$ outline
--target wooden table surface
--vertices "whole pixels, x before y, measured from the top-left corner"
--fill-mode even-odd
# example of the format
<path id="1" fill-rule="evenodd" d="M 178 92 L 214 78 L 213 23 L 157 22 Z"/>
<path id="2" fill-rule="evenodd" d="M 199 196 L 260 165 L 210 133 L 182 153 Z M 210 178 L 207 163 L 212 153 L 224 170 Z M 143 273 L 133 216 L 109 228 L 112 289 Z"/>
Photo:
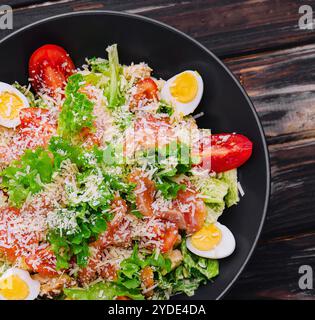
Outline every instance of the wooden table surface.
<path id="1" fill-rule="evenodd" d="M 61 13 L 93 9 L 117 10 L 140 14 L 165 22 L 189 34 L 217 54 L 241 81 L 252 100 L 264 127 L 271 157 L 272 191 L 269 209 L 261 237 L 254 254 L 242 275 L 225 298 L 232 299 L 251 299 L 258 298 L 281 299 L 315 299 L 315 290 L 301 291 L 298 286 L 298 269 L 300 265 L 307 264 L 315 267 L 315 100 L 315 31 L 298 29 L 299 6 L 307 4 L 315 8 L 315 0 L 184 0 L 180 1 L 152 0 L 64 0 L 44 2 L 37 0 L 0 0 L 0 4 L 10 4 L 14 9 L 14 29 L 43 18 Z M 0 30 L 0 39 L 11 32 Z"/>

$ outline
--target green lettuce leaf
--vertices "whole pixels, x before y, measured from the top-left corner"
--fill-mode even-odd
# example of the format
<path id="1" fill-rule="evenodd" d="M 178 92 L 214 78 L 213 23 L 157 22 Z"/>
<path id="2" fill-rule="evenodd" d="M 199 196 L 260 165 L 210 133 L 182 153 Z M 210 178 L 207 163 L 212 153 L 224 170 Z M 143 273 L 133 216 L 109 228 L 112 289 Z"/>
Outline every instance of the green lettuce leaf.
<path id="1" fill-rule="evenodd" d="M 238 187 L 237 184 L 238 183 L 237 176 L 237 169 L 235 169 L 222 173 L 222 176 L 220 180 L 225 182 L 228 186 L 228 191 L 224 199 L 227 207 L 231 207 L 233 205 L 237 204 L 239 201 Z"/>
<path id="2" fill-rule="evenodd" d="M 169 200 L 171 199 L 175 199 L 179 190 L 184 190 L 186 189 L 186 185 L 182 184 L 179 184 L 171 180 L 165 178 L 165 179 L 162 180 L 162 182 L 156 184 L 156 186 L 157 190 L 161 191 L 162 194 L 164 198 Z"/>
<path id="3" fill-rule="evenodd" d="M 67 298 L 75 300 L 112 300 L 118 296 L 126 296 L 134 300 L 144 300 L 144 296 L 137 292 L 131 289 L 129 290 L 115 283 L 111 282 L 100 282 L 90 286 L 86 288 L 72 288 L 64 289 L 64 293 Z"/>
<path id="4" fill-rule="evenodd" d="M 167 273 L 171 271 L 171 261 L 167 258 L 160 254 L 156 255 L 155 251 L 151 255 L 144 257 L 139 257 L 138 246 L 139 245 L 135 244 L 132 255 L 128 258 L 122 261 L 120 265 L 120 270 L 118 271 L 118 275 L 117 284 L 128 289 L 132 289 L 136 292 L 141 292 L 141 283 L 140 274 L 141 270 L 147 266 L 153 267 L 153 271 Z"/>
<path id="5" fill-rule="evenodd" d="M 193 177 L 193 181 L 196 185 L 200 185 L 200 194 L 203 194 L 203 199 L 206 204 L 208 212 L 207 219 L 208 222 L 215 222 L 222 213 L 225 208 L 225 198 L 228 193 L 229 188 L 229 184 L 222 180 L 213 177 L 201 178 L 203 180 L 199 181 L 200 177 Z"/>
<path id="6" fill-rule="evenodd" d="M 177 268 L 166 274 L 159 272 L 158 275 L 158 286 L 155 297 L 157 299 L 164 299 L 172 295 L 179 293 L 183 293 L 192 296 L 197 288 L 202 284 L 204 284 L 219 274 L 219 265 L 217 260 L 208 259 L 199 257 L 187 250 L 186 241 L 183 239 L 181 246 L 181 251 L 183 258 L 183 262 Z"/>
<path id="7" fill-rule="evenodd" d="M 109 61 L 105 59 L 99 58 L 94 58 L 96 57 L 92 58 L 87 61 L 89 66 L 90 66 L 92 73 L 99 73 L 107 76 L 110 77 L 110 70 Z"/>
<path id="8" fill-rule="evenodd" d="M 67 139 L 71 139 L 75 137 L 83 128 L 92 128 L 94 119 L 93 112 L 94 105 L 88 98 L 84 93 L 79 92 L 79 90 L 85 82 L 83 75 L 78 73 L 73 75 L 68 78 L 68 82 L 65 90 L 65 94 L 66 98 L 62 107 L 62 111 L 60 113 L 58 121 L 58 132 L 60 136 Z"/>
<path id="9" fill-rule="evenodd" d="M 37 148 L 36 150 L 26 150 L 20 159 L 12 162 L 10 166 L 6 168 L 0 173 L 0 177 L 2 177 L 0 188 L 6 189 L 9 196 L 9 201 L 12 206 L 20 207 L 24 202 L 29 194 L 34 194 L 42 190 L 44 184 L 51 182 L 53 171 L 54 173 L 53 161 L 48 152 L 41 148 Z"/>
<path id="10" fill-rule="evenodd" d="M 49 149 L 54 157 L 54 168 L 59 169 L 62 162 L 65 160 L 69 159 L 72 163 L 76 164 L 79 170 L 84 170 L 93 168 L 102 161 L 103 157 L 103 152 L 94 146 L 91 150 L 86 150 L 79 146 L 73 144 L 68 140 L 61 137 L 52 137 L 49 144 Z"/>
<path id="11" fill-rule="evenodd" d="M 120 81 L 119 76 L 120 78 L 120 73 L 121 67 L 119 63 L 118 53 L 116 44 L 110 46 L 106 49 L 108 53 L 108 57 L 110 74 L 110 82 L 109 87 L 106 93 L 107 93 L 107 97 L 109 104 L 109 108 L 113 109 L 121 104 L 122 100 L 122 98 L 119 87 Z"/>
<path id="12" fill-rule="evenodd" d="M 183 241 L 181 245 L 181 250 L 183 257 L 183 263 L 185 270 L 186 268 L 187 275 L 194 274 L 198 274 L 203 276 L 208 280 L 212 279 L 213 278 L 219 274 L 219 265 L 217 260 L 204 258 L 198 256 L 188 251 L 186 244 L 186 241 Z"/>
<path id="13" fill-rule="evenodd" d="M 224 199 L 228 192 L 229 186 L 227 183 L 221 180 L 215 178 L 209 177 L 204 183 L 200 191 L 201 194 L 205 196 L 203 200 L 207 204 L 213 204 L 217 205 L 224 204 Z"/>

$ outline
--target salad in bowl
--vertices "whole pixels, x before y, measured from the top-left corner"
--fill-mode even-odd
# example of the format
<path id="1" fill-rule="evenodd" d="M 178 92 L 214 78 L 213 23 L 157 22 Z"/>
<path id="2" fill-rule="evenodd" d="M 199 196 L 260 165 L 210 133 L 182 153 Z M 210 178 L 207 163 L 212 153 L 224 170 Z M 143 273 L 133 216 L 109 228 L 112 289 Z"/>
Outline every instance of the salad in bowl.
<path id="1" fill-rule="evenodd" d="M 243 192 L 237 178 L 237 169 L 251 157 L 253 143 L 241 133 L 213 133 L 208 129 L 199 129 L 195 121 L 202 113 L 193 114 L 201 101 L 204 88 L 202 77 L 197 70 L 184 70 L 166 81 L 152 76 L 152 70 L 145 62 L 128 65 L 119 64 L 117 45 L 108 46 L 106 59 L 97 57 L 86 59 L 86 64 L 77 69 L 68 53 L 57 45 L 48 44 L 37 49 L 29 59 L 29 85 L 0 83 L 0 300 L 30 300 L 39 298 L 81 300 L 168 299 L 177 293 L 192 296 L 197 288 L 219 275 L 219 260 L 232 254 L 236 246 L 234 234 L 217 220 L 225 209 L 237 204 Z"/>

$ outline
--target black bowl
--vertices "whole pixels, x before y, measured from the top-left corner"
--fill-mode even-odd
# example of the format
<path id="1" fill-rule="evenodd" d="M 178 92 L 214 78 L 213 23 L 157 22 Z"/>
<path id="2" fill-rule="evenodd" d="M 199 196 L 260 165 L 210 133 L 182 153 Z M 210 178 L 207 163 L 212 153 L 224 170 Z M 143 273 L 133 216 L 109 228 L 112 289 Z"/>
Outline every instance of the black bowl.
<path id="1" fill-rule="evenodd" d="M 213 129 L 213 132 L 239 132 L 249 137 L 254 143 L 253 155 L 249 162 L 239 170 L 239 179 L 245 193 L 238 206 L 233 207 L 226 211 L 220 220 L 230 228 L 235 236 L 237 244 L 237 248 L 234 254 L 230 257 L 220 261 L 220 274 L 213 282 L 199 288 L 193 299 L 218 299 L 224 295 L 239 275 L 247 262 L 253 251 L 262 227 L 267 207 L 269 195 L 269 183 L 270 179 L 268 153 L 262 127 L 252 104 L 243 89 L 228 69 L 208 50 L 190 37 L 168 26 L 153 20 L 138 16 L 116 12 L 96 11 L 88 11 L 61 15 L 37 22 L 13 33 L 0 42 L 0 81 L 11 83 L 16 80 L 23 84 L 27 83 L 28 73 L 27 69 L 29 57 L 33 51 L 43 44 L 50 43 L 61 45 L 69 52 L 77 66 L 83 65 L 85 57 L 103 57 L 107 46 L 114 43 L 118 44 L 120 61 L 125 64 L 145 61 L 153 68 L 155 76 L 167 79 L 177 73 L 186 69 L 197 69 L 204 81 L 205 87 L 202 101 L 195 113 L 202 111 L 206 114 L 197 121 L 200 127 Z M 187 297 L 181 296 L 176 296 L 182 299 Z"/>

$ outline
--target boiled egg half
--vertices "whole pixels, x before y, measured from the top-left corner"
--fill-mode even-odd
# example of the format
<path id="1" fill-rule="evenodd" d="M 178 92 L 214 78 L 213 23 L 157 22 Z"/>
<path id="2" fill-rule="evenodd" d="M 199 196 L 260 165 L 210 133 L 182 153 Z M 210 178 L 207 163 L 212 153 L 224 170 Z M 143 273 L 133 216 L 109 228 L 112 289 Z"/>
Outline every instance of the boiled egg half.
<path id="1" fill-rule="evenodd" d="M 21 269 L 15 268 L 9 268 L 0 278 L 0 300 L 33 300 L 39 295 L 40 289 L 40 283 L 32 279 L 27 271 Z"/>
<path id="2" fill-rule="evenodd" d="M 0 125 L 9 128 L 14 128 L 20 124 L 20 120 L 19 113 L 22 108 L 28 108 L 29 104 L 27 98 L 18 90 L 12 86 L 6 83 L 0 82 Z"/>
<path id="3" fill-rule="evenodd" d="M 198 72 L 190 70 L 186 70 L 174 76 L 167 81 L 164 85 L 161 91 L 161 99 L 171 104 L 175 108 L 177 112 L 183 114 L 184 116 L 193 113 L 199 104 L 201 100 L 203 93 L 204 86 L 203 81 L 201 77 Z"/>
<path id="4" fill-rule="evenodd" d="M 232 254 L 235 249 L 236 244 L 235 239 L 231 231 L 227 227 L 223 225 L 218 222 L 211 224 L 205 225 L 198 231 L 189 237 L 187 239 L 186 244 L 188 249 L 193 253 L 199 256 L 206 258 L 215 259 L 219 259 L 224 258 Z"/>

